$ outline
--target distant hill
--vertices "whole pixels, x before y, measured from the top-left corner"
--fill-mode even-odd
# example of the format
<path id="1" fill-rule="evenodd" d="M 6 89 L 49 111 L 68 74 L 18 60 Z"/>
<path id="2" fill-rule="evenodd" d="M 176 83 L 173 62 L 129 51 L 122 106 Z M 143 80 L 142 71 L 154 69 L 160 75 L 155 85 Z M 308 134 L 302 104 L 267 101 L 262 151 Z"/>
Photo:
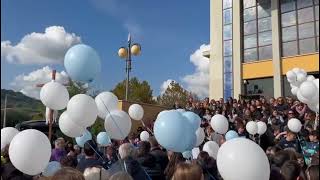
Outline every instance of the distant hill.
<path id="1" fill-rule="evenodd" d="M 20 92 L 16 92 L 12 90 L 1 89 L 1 126 L 2 128 L 3 120 L 3 112 L 5 101 L 5 97 L 7 94 L 7 114 L 6 116 L 7 120 L 6 125 L 9 126 L 13 126 L 18 123 L 24 121 L 35 119 L 44 119 L 44 115 L 45 109 L 44 105 L 39 100 L 26 96 Z"/>

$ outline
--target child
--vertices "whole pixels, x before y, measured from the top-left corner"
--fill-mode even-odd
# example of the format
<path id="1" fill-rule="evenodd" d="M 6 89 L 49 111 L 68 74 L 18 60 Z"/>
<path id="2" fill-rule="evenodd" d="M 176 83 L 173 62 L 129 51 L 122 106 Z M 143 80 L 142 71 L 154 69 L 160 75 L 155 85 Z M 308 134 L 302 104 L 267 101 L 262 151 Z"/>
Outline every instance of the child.
<path id="1" fill-rule="evenodd" d="M 309 134 L 309 138 L 310 142 L 304 142 L 302 147 L 303 151 L 303 152 L 305 159 L 307 165 L 310 165 L 311 161 L 311 157 L 319 151 L 319 130 L 314 130 Z"/>

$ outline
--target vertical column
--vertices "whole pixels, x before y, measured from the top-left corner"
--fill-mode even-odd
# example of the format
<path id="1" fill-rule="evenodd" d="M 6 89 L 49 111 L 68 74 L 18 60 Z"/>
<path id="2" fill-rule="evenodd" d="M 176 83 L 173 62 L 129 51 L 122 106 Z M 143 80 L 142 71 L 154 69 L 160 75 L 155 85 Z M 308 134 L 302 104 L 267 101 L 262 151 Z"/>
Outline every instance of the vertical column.
<path id="1" fill-rule="evenodd" d="M 280 29 L 281 31 L 280 24 L 280 11 L 279 0 L 271 0 L 271 4 L 272 32 L 272 44 L 273 64 L 273 73 L 274 93 L 274 97 L 279 97 L 283 95 L 282 86 L 282 75 L 281 66 L 282 68 L 281 59 L 281 50 Z"/>
<path id="2" fill-rule="evenodd" d="M 210 99 L 217 99 L 223 97 L 223 29 L 222 6 L 222 0 L 210 0 L 210 43 L 211 47 L 210 52 L 210 65 L 209 69 L 210 73 L 209 72 L 210 77 L 209 88 Z"/>
<path id="3" fill-rule="evenodd" d="M 240 94 L 242 94 L 242 82 L 243 84 L 242 75 L 242 60 L 241 56 L 242 50 L 241 39 L 242 41 L 241 32 L 241 2 L 243 1 L 238 0 L 234 0 L 233 3 L 233 78 L 234 92 L 233 94 L 234 98 L 238 99 Z"/>

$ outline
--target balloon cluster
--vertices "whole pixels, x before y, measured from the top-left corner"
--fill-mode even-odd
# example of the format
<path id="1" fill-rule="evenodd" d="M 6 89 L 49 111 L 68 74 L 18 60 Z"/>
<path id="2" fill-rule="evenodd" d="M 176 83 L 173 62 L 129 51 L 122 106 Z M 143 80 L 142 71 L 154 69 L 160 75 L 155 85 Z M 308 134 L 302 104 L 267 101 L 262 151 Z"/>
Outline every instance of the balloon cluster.
<path id="1" fill-rule="evenodd" d="M 267 128 L 267 126 L 265 122 L 259 121 L 257 122 L 253 121 L 249 121 L 246 125 L 246 129 L 249 134 L 253 135 L 257 134 L 262 135 L 266 132 Z"/>
<path id="2" fill-rule="evenodd" d="M 186 112 L 174 110 L 167 111 L 163 111 L 159 113 L 155 122 L 154 127 L 154 133 L 155 137 L 161 146 L 162 146 L 169 150 L 176 152 L 183 152 L 192 150 L 194 147 L 202 143 L 204 139 L 204 133 L 200 126 L 201 122 L 201 118 L 196 114 L 192 112 Z"/>
<path id="3" fill-rule="evenodd" d="M 315 77 L 306 73 L 304 69 L 294 68 L 286 73 L 287 79 L 290 84 L 292 94 L 296 96 L 299 100 L 300 101 L 308 105 L 308 107 L 312 110 L 316 112 L 319 112 L 319 79 L 315 79 Z"/>

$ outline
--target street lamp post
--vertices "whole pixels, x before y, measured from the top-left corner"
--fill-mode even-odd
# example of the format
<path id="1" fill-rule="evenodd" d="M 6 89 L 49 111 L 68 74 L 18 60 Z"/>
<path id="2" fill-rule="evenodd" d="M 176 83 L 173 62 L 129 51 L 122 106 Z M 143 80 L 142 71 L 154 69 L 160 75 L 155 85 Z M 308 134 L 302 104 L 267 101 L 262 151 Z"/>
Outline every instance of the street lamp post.
<path id="1" fill-rule="evenodd" d="M 128 100 L 129 88 L 130 72 L 132 68 L 131 65 L 131 56 L 134 55 L 136 56 L 140 54 L 141 52 L 141 47 L 140 45 L 136 43 L 132 44 L 131 36 L 129 33 L 128 38 L 128 46 L 126 47 L 120 47 L 118 51 L 118 56 L 121 58 L 126 60 L 126 83 L 125 98 L 126 102 Z"/>

